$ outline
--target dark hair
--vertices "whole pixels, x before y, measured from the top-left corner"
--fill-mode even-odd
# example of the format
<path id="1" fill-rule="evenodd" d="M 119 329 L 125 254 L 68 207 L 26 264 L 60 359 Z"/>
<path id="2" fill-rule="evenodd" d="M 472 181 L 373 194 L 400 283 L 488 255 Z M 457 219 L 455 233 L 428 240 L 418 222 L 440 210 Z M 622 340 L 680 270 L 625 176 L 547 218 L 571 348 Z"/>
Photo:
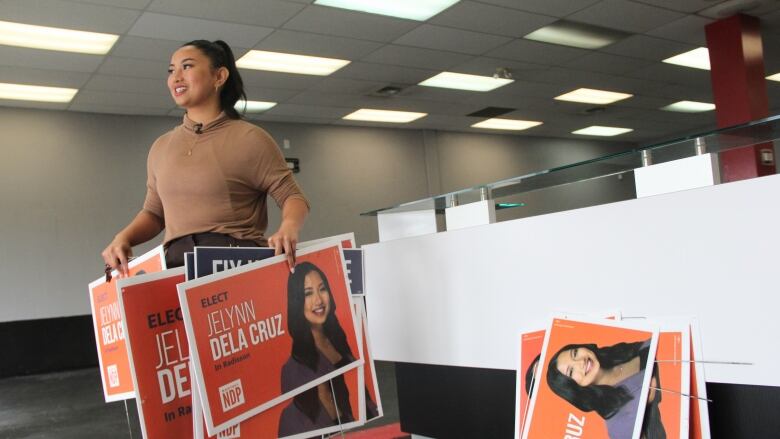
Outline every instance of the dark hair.
<path id="1" fill-rule="evenodd" d="M 212 68 L 216 69 L 224 67 L 228 70 L 229 75 L 220 92 L 219 97 L 221 108 L 231 119 L 240 119 L 241 115 L 234 107 L 238 100 L 242 99 L 246 102 L 246 96 L 242 79 L 237 69 L 234 56 L 232 51 L 228 44 L 221 40 L 217 40 L 212 42 L 207 40 L 193 40 L 182 45 L 181 47 L 192 46 L 197 48 L 210 59 Z"/>
<path id="2" fill-rule="evenodd" d="M 533 385 L 536 379 L 535 375 L 537 366 L 539 362 L 541 354 L 538 354 L 533 360 L 526 371 L 525 376 L 524 386 L 525 388 L 526 394 L 530 396 Z"/>
<path id="3" fill-rule="evenodd" d="M 322 280 L 326 289 L 330 292 L 330 287 L 327 277 L 318 267 L 309 262 L 302 262 L 296 265 L 295 270 L 288 278 L 288 293 L 287 324 L 289 333 L 293 341 L 291 354 L 293 358 L 313 371 L 317 369 L 318 352 L 314 342 L 310 324 L 304 315 L 304 306 L 305 298 L 304 289 L 305 277 L 310 273 L 314 272 L 318 273 Z M 341 327 L 335 314 L 337 304 L 331 298 L 328 315 L 323 325 L 324 334 L 330 341 L 343 359 L 347 359 L 351 361 L 354 357 L 348 344 L 345 332 Z"/>
<path id="4" fill-rule="evenodd" d="M 553 392 L 573 405 L 580 410 L 586 412 L 595 411 L 604 419 L 608 419 L 615 415 L 623 405 L 634 398 L 624 386 L 615 387 L 608 385 L 599 385 L 593 384 L 584 387 L 579 385 L 571 378 L 559 372 L 557 368 L 557 359 L 560 354 L 571 349 L 584 348 L 591 350 L 597 358 L 602 369 L 611 369 L 616 366 L 627 362 L 636 357 L 640 357 L 640 370 L 645 370 L 649 349 L 644 342 L 620 343 L 610 346 L 600 348 L 593 344 L 572 344 L 564 346 L 554 355 L 549 363 L 547 373 L 547 382 Z"/>

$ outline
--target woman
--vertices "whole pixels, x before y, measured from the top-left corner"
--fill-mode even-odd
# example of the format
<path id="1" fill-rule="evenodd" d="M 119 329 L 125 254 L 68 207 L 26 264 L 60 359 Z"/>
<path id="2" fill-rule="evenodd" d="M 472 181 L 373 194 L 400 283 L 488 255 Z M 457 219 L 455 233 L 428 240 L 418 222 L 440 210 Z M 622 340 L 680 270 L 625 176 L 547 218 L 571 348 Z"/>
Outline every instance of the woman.
<path id="1" fill-rule="evenodd" d="M 600 348 L 593 344 L 572 344 L 565 346 L 552 356 L 547 372 L 547 384 L 556 394 L 584 412 L 596 411 L 606 422 L 610 439 L 631 439 L 638 411 L 639 402 L 649 350 L 650 341 L 632 343 L 622 343 Z M 660 394 L 651 389 L 649 393 L 641 437 L 651 439 L 666 438 L 659 412 Z M 658 378 L 656 374 L 651 381 L 651 387 L 658 388 Z"/>
<path id="2" fill-rule="evenodd" d="M 167 268 L 183 265 L 183 254 L 196 245 L 228 246 L 255 246 L 268 244 L 276 249 L 276 254 L 287 253 L 291 271 L 294 265 L 294 252 L 301 227 L 308 212 L 308 204 L 287 166 L 275 142 L 264 130 L 243 120 L 234 107 L 240 98 L 246 100 L 242 82 L 230 47 L 222 41 L 195 40 L 181 46 L 172 56 L 168 72 L 167 86 L 175 103 L 186 110 L 182 124 L 157 139 L 150 150 L 147 163 L 147 192 L 143 207 L 130 224 L 120 231 L 102 253 L 105 263 L 126 276 L 132 247 L 152 239 L 164 229 Z M 277 232 L 265 240 L 267 221 L 266 195 L 271 195 L 282 210 L 282 220 Z"/>
<path id="3" fill-rule="evenodd" d="M 355 360 L 347 341 L 346 335 L 335 314 L 336 304 L 332 299 L 328 280 L 322 271 L 312 263 L 302 261 L 288 279 L 288 308 L 287 312 L 288 332 L 293 340 L 291 356 L 283 367 L 281 379 L 282 393 L 287 392 L 349 364 Z M 279 432 L 280 437 L 354 421 L 349 399 L 349 393 L 342 374 L 305 392 L 294 397 L 293 401 L 284 409 L 280 419 Z"/>

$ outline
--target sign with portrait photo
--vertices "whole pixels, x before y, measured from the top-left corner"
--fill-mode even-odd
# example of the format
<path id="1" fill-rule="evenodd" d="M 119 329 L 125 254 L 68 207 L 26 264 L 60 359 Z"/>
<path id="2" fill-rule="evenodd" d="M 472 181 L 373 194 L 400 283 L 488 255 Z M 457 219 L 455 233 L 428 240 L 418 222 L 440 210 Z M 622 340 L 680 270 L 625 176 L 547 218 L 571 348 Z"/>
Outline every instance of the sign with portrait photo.
<path id="1" fill-rule="evenodd" d="M 349 289 L 341 246 L 328 243 L 299 250 L 294 274 L 290 272 L 285 255 L 281 255 L 189 281 L 178 286 L 179 296 L 191 349 L 196 383 L 202 403 L 208 433 L 212 435 L 312 389 L 361 365 L 362 355 L 354 313 L 350 303 Z M 281 413 L 280 436 L 286 419 L 297 420 L 294 406 L 286 413 Z M 308 393 L 298 399 L 311 398 L 319 394 Z M 338 389 L 332 389 L 331 394 L 339 394 Z M 315 401 L 305 407 L 316 407 Z"/>
<path id="2" fill-rule="evenodd" d="M 531 391 L 531 400 L 522 437 L 528 439 L 547 439 L 553 437 L 581 437 L 611 439 L 639 439 L 643 428 L 643 416 L 649 390 L 659 331 L 647 324 L 578 319 L 554 318 L 546 332 L 535 382 Z"/>
<path id="3" fill-rule="evenodd" d="M 88 288 L 89 292 L 92 318 L 104 396 L 105 402 L 110 402 L 129 399 L 135 397 L 125 339 L 124 327 L 119 306 L 116 286 L 119 273 L 114 269 L 108 281 L 104 275 L 90 283 Z M 165 260 L 163 247 L 159 246 L 129 262 L 128 266 L 131 277 L 140 274 L 158 272 L 165 269 Z"/>

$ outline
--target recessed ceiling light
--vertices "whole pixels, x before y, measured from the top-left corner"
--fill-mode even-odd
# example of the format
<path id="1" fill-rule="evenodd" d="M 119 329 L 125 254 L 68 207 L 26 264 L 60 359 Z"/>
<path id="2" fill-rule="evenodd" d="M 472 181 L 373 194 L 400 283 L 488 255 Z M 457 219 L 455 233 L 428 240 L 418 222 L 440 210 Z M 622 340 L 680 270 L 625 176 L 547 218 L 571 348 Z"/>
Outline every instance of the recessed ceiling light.
<path id="1" fill-rule="evenodd" d="M 349 120 L 366 121 L 395 123 L 407 123 L 423 117 L 427 115 L 427 113 L 397 111 L 370 109 L 360 109 L 342 118 L 344 119 Z"/>
<path id="2" fill-rule="evenodd" d="M 241 68 L 299 74 L 325 76 L 329 75 L 350 63 L 350 61 L 346 60 L 273 52 L 257 50 L 251 50 L 236 62 L 237 67 Z"/>
<path id="3" fill-rule="evenodd" d="M 43 102 L 66 103 L 71 101 L 77 92 L 77 89 L 69 88 L 51 87 L 4 83 L 0 83 L 0 99 L 19 100 Z"/>
<path id="4" fill-rule="evenodd" d="M 418 85 L 425 86 L 484 92 L 490 91 L 513 82 L 513 79 L 508 79 L 449 72 L 443 72 L 434 76 L 419 83 Z"/>
<path id="5" fill-rule="evenodd" d="M 247 113 L 256 113 L 264 111 L 270 109 L 278 104 L 274 102 L 256 101 L 248 101 L 238 100 L 235 105 L 234 108 L 239 111 L 244 111 Z"/>
<path id="6" fill-rule="evenodd" d="M 443 11 L 459 1 L 460 0 L 316 0 L 314 4 L 358 11 L 420 21 L 424 21 Z"/>
<path id="7" fill-rule="evenodd" d="M 708 49 L 704 47 L 701 47 L 666 59 L 662 61 L 666 63 L 706 70 L 710 70 L 710 62 Z"/>
<path id="8" fill-rule="evenodd" d="M 767 80 L 777 81 L 780 82 L 780 73 L 777 73 L 766 77 Z"/>
<path id="9" fill-rule="evenodd" d="M 514 130 L 519 131 L 534 127 L 542 124 L 542 122 L 511 119 L 493 118 L 472 125 L 472 127 L 489 129 L 508 130 Z"/>
<path id="10" fill-rule="evenodd" d="M 599 104 L 603 105 L 612 103 L 632 97 L 632 94 L 621 93 L 585 88 L 581 88 L 559 96 L 554 99 L 559 100 L 586 103 Z"/>
<path id="11" fill-rule="evenodd" d="M 693 113 L 711 111 L 715 109 L 715 105 L 711 103 L 700 102 L 690 101 L 680 101 L 661 108 L 661 110 L 678 112 Z"/>
<path id="12" fill-rule="evenodd" d="M 594 136 L 602 136 L 606 137 L 618 135 L 633 131 L 633 129 L 627 128 L 614 127 L 596 126 L 592 126 L 585 128 L 572 132 L 572 134 L 576 134 Z"/>
<path id="13" fill-rule="evenodd" d="M 39 49 L 81 53 L 102 55 L 107 53 L 118 39 L 118 35 L 88 32 L 65 29 L 24 24 L 4 21 L 0 21 L 0 44 L 5 45 Z"/>
<path id="14" fill-rule="evenodd" d="M 561 20 L 541 28 L 528 34 L 523 38 L 527 39 L 542 42 L 587 49 L 598 49 L 607 46 L 627 37 L 629 34 L 619 31 L 598 26 Z"/>

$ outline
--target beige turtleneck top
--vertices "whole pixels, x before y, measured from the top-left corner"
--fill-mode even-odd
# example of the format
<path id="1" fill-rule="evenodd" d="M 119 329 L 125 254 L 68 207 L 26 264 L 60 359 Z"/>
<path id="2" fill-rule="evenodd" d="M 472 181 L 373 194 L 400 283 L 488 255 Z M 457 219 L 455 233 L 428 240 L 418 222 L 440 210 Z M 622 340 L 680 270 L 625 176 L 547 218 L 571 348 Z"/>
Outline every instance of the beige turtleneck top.
<path id="1" fill-rule="evenodd" d="M 147 162 L 147 193 L 143 208 L 163 220 L 165 227 L 164 243 L 192 233 L 211 232 L 227 234 L 239 239 L 250 239 L 264 246 L 267 223 L 267 193 L 281 208 L 288 198 L 299 198 L 308 203 L 287 166 L 278 146 L 266 131 L 246 121 L 229 119 L 223 112 L 216 120 L 200 126 L 185 116 L 182 124 L 157 139 L 151 147 Z"/>

